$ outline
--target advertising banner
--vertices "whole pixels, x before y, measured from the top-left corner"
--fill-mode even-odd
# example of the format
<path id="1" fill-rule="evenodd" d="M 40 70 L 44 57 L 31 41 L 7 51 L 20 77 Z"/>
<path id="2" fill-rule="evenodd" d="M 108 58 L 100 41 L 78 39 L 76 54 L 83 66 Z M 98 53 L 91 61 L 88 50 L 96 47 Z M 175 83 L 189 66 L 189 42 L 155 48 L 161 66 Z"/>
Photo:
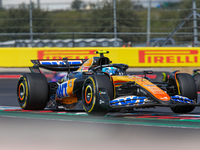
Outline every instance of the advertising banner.
<path id="1" fill-rule="evenodd" d="M 30 60 L 41 59 L 61 59 L 65 57 L 69 59 L 88 59 L 95 56 L 98 57 L 99 55 L 93 52 L 100 50 L 104 50 L 109 51 L 109 54 L 104 55 L 109 58 L 113 63 L 122 63 L 127 64 L 131 67 L 196 67 L 200 66 L 200 48 L 186 47 L 185 48 L 181 47 L 162 47 L 164 48 L 156 47 L 117 47 L 113 48 L 109 47 L 86 47 L 82 48 L 78 47 L 70 48 L 50 48 L 47 47 L 43 48 L 0 48 L 0 67 L 29 67 L 33 65 Z"/>

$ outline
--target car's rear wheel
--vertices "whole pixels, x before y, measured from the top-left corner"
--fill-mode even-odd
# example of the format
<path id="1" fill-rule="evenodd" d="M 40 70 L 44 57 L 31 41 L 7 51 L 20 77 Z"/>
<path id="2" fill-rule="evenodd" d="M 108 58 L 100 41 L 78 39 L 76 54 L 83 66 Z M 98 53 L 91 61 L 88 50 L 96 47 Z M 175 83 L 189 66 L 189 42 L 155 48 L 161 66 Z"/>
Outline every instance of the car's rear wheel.
<path id="1" fill-rule="evenodd" d="M 182 96 L 184 96 L 188 98 L 196 101 L 197 103 L 197 91 L 194 79 L 193 78 L 190 74 L 184 73 L 181 73 L 177 74 L 177 80 L 179 85 L 180 93 L 176 93 L 179 94 Z M 194 105 L 189 105 L 187 106 L 172 106 L 171 109 L 173 112 L 178 113 L 187 113 L 193 111 L 195 107 Z"/>
<path id="2" fill-rule="evenodd" d="M 89 76 L 84 82 L 82 92 L 83 107 L 85 111 L 89 114 L 96 115 L 105 115 L 109 110 L 105 108 L 104 109 L 101 105 L 99 94 L 101 91 L 102 93 L 101 89 L 105 89 L 106 91 L 106 93 L 110 99 L 113 99 L 114 95 L 114 91 L 112 82 L 111 82 L 109 77 L 106 75 L 95 75 L 93 76 Z"/>
<path id="3" fill-rule="evenodd" d="M 48 83 L 46 78 L 43 74 L 35 73 L 26 73 L 28 74 L 23 74 L 19 79 L 17 87 L 17 91 L 18 101 L 21 108 L 27 110 L 43 110 L 46 106 L 49 99 L 49 94 Z"/>

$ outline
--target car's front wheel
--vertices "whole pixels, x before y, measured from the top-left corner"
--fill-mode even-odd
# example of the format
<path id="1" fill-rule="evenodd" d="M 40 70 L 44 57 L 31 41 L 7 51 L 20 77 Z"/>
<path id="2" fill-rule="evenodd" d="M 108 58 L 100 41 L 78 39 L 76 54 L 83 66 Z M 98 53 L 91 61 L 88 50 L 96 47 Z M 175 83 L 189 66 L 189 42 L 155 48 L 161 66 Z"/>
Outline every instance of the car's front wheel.
<path id="1" fill-rule="evenodd" d="M 190 74 L 184 73 L 180 73 L 176 75 L 178 76 L 177 77 L 178 85 L 176 85 L 180 88 L 176 91 L 178 92 L 177 95 L 179 95 L 184 96 L 188 98 L 196 101 L 197 103 L 197 91 L 194 79 L 193 78 Z M 193 111 L 195 107 L 194 105 L 189 105 L 187 106 L 172 106 L 171 109 L 173 112 L 178 113 L 187 113 Z"/>
<path id="2" fill-rule="evenodd" d="M 114 95 L 114 90 L 112 82 L 111 82 L 109 77 L 106 75 L 95 75 L 93 76 L 89 76 L 84 82 L 82 92 L 83 107 L 85 111 L 89 114 L 98 115 L 105 115 L 109 110 L 101 106 L 101 100 L 99 95 L 104 92 L 109 98 L 109 99 L 113 99 Z M 102 88 L 103 90 L 103 91 L 101 90 Z"/>
<path id="3" fill-rule="evenodd" d="M 196 84 L 197 90 L 198 91 L 200 91 L 200 74 L 196 74 L 193 78 L 194 78 Z"/>

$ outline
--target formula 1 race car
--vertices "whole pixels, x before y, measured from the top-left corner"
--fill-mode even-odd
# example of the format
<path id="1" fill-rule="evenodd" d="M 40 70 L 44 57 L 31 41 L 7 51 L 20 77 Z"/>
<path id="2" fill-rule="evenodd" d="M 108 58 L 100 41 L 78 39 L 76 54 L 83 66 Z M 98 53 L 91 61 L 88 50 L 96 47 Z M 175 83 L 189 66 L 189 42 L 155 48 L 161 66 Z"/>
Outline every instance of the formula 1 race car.
<path id="1" fill-rule="evenodd" d="M 65 58 L 61 60 L 32 60 L 33 65 L 30 69 L 31 73 L 22 74 L 18 81 L 17 90 L 18 102 L 22 109 L 29 110 L 41 110 L 47 107 L 51 108 L 55 105 L 58 109 L 60 105 L 67 110 L 74 109 L 81 106 L 88 114 L 93 114 L 104 115 L 110 111 L 119 111 L 122 107 L 123 109 L 142 108 L 146 108 L 158 106 L 169 106 L 174 113 L 187 113 L 193 111 L 197 102 L 197 92 L 194 79 L 190 74 L 184 73 L 179 73 L 176 71 L 171 73 L 167 82 L 151 82 L 147 76 L 147 75 L 152 73 L 152 71 L 144 71 L 142 77 L 127 74 L 126 71 L 129 66 L 125 64 L 116 64 L 111 62 L 108 58 L 103 55 L 109 51 L 96 51 L 97 54 L 100 54 L 100 57 L 94 57 L 87 60 L 81 59 L 69 59 Z M 42 74 L 39 68 L 43 68 L 54 71 L 65 71 L 66 75 L 61 80 L 48 82 L 44 74 Z"/>

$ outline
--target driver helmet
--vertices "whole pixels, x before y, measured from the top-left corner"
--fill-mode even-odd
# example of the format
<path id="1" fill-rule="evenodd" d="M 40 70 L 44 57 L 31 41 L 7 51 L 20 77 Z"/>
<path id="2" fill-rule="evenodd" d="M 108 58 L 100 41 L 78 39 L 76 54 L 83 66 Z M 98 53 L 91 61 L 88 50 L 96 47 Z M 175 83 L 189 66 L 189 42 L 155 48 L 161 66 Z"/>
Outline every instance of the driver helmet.
<path id="1" fill-rule="evenodd" d="M 105 72 L 111 75 L 115 75 L 118 74 L 118 69 L 115 67 L 104 67 L 103 69 L 102 67 L 102 72 Z"/>

